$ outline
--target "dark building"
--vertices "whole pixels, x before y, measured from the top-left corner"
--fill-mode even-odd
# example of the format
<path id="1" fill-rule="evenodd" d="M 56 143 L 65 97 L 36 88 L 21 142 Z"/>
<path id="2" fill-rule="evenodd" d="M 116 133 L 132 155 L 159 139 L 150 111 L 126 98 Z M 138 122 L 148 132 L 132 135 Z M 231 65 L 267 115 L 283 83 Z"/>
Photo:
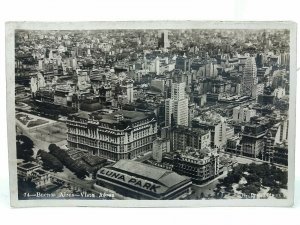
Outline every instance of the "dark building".
<path id="1" fill-rule="evenodd" d="M 182 56 L 178 56 L 176 59 L 175 69 L 178 69 L 183 71 L 184 72 L 190 71 L 190 67 L 191 63 L 190 63 L 191 61 L 189 59 Z"/>
<path id="2" fill-rule="evenodd" d="M 245 125 L 244 129 L 242 133 L 241 147 L 242 149 L 242 155 L 249 157 L 258 158 L 262 156 L 264 149 L 264 137 L 266 134 L 268 130 L 269 126 L 268 122 L 264 123 L 258 124 L 253 123 Z"/>
<path id="3" fill-rule="evenodd" d="M 288 146 L 285 144 L 281 144 L 283 145 L 279 145 L 273 146 L 273 153 L 272 162 L 275 163 L 283 165 L 288 166 Z"/>

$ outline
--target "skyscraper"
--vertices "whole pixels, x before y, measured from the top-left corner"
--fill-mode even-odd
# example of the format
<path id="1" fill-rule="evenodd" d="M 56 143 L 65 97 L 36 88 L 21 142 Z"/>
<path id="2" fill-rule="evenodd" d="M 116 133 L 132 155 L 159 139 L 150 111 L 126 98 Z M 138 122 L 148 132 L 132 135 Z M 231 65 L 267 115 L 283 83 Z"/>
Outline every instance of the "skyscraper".
<path id="1" fill-rule="evenodd" d="M 181 82 L 183 83 L 172 83 L 171 90 L 171 96 L 172 100 L 180 100 L 185 98 L 185 83 Z"/>
<path id="2" fill-rule="evenodd" d="M 245 66 L 243 71 L 242 82 L 242 95 L 248 96 L 252 96 L 254 95 L 253 92 L 254 91 L 258 81 L 257 80 L 257 69 L 255 59 L 254 57 L 250 57 L 246 59 Z"/>
<path id="3" fill-rule="evenodd" d="M 170 45 L 168 38 L 168 31 L 166 30 L 162 30 L 164 31 L 159 31 L 159 35 L 158 46 L 159 48 L 163 48 L 165 49 L 171 46 Z"/>
<path id="4" fill-rule="evenodd" d="M 184 82 L 180 83 L 172 83 L 171 88 L 171 98 L 165 100 L 165 125 L 167 126 L 171 126 L 172 124 L 172 117 L 173 119 L 174 125 L 179 125 L 188 126 L 188 98 L 185 97 L 185 83 Z"/>
<path id="5" fill-rule="evenodd" d="M 156 75 L 159 75 L 160 73 L 160 60 L 158 56 L 157 56 L 155 60 L 155 69 Z"/>
<path id="6" fill-rule="evenodd" d="M 127 98 L 129 103 L 132 103 L 133 101 L 133 83 L 134 82 L 130 81 L 128 82 L 127 82 L 126 86 Z"/>

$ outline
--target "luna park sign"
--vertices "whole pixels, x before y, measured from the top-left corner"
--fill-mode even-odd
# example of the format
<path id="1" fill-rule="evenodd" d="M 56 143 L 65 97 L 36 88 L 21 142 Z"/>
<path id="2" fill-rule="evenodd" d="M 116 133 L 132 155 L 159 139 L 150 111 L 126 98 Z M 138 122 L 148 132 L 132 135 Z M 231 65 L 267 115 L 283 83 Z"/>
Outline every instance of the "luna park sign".
<path id="1" fill-rule="evenodd" d="M 157 193 L 157 190 L 162 186 L 154 184 L 131 176 L 126 175 L 116 172 L 104 169 L 102 169 L 98 172 L 101 174 L 108 177 L 119 180 L 123 181 L 125 183 L 136 186 L 141 188 L 152 192 Z"/>

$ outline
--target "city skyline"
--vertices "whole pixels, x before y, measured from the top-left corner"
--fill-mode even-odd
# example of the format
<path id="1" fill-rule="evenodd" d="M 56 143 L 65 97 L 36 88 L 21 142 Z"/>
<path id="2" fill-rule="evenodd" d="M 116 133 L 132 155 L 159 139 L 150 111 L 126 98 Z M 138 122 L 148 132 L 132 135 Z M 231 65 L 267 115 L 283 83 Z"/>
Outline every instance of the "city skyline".
<path id="1" fill-rule="evenodd" d="M 19 199 L 39 199 L 58 198 L 62 192 L 69 199 L 133 199 L 144 200 L 149 199 L 166 200 L 175 199 L 190 200 L 227 199 L 247 199 L 254 195 L 258 199 L 288 199 L 288 163 L 289 148 L 288 143 L 290 76 L 290 33 L 288 29 L 267 29 L 247 30 L 210 29 L 196 30 L 156 29 L 152 30 L 101 30 L 75 31 L 15 30 L 15 41 L 16 140 L 18 167 Z"/>

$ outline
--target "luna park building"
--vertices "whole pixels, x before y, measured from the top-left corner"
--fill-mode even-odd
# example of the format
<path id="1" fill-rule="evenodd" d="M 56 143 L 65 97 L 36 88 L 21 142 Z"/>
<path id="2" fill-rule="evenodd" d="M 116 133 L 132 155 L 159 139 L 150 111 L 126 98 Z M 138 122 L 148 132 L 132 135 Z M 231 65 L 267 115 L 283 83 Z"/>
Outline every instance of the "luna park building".
<path id="1" fill-rule="evenodd" d="M 124 197 L 143 200 L 170 200 L 183 198 L 191 194 L 191 187 L 192 183 L 190 178 L 178 174 L 172 171 L 160 168 L 154 166 L 131 160 L 121 160 L 113 164 L 100 169 L 97 174 L 97 181 L 94 188 L 105 188 L 113 191 Z"/>

